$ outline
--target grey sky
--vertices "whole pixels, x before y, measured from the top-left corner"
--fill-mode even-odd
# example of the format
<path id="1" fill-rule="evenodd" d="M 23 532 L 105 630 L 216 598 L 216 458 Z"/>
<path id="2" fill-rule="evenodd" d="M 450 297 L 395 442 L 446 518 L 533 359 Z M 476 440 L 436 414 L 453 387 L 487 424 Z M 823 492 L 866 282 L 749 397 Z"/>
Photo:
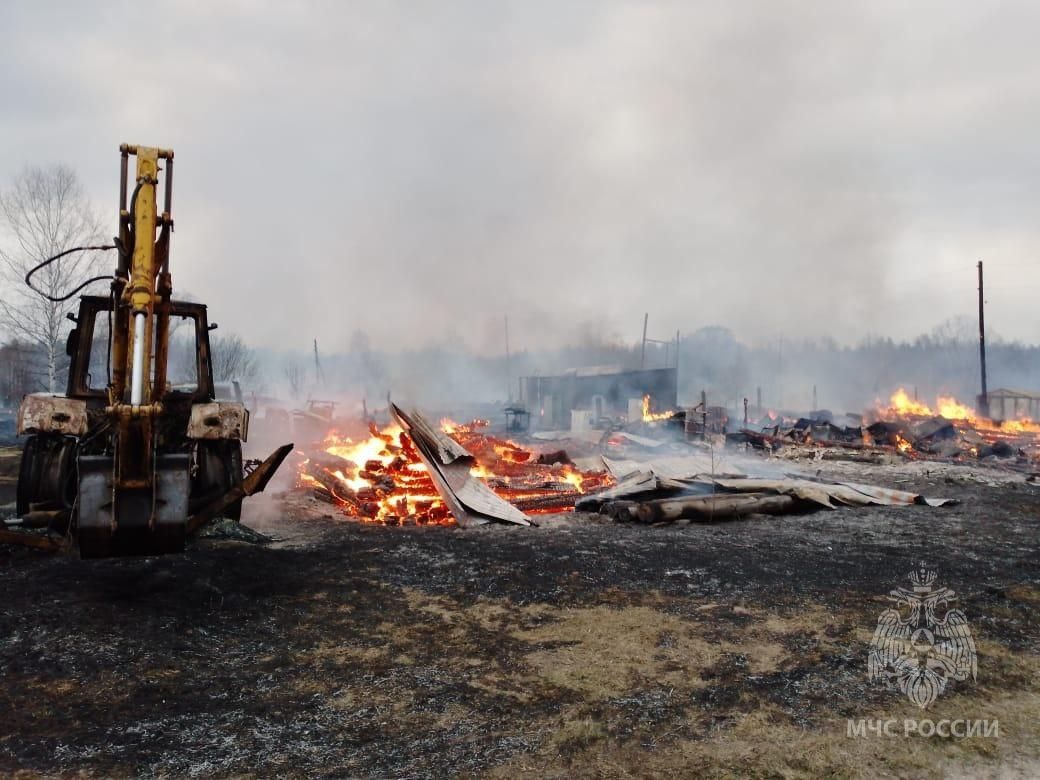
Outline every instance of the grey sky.
<path id="1" fill-rule="evenodd" d="M 384 348 L 462 341 L 483 352 L 501 348 L 501 315 L 509 313 L 514 347 L 541 346 L 594 333 L 637 339 L 644 310 L 650 310 L 652 336 L 721 323 L 749 341 L 806 336 L 914 335 L 950 317 L 974 312 L 974 262 L 987 261 L 988 321 L 1002 336 L 1036 341 L 1038 154 L 1040 131 L 1040 5 L 1033 3 L 900 3 L 482 2 L 218 3 L 4 3 L 0 8 L 0 181 L 5 183 L 27 163 L 69 162 L 113 225 L 119 142 L 172 146 L 176 151 L 174 284 L 212 305 L 215 320 L 263 345 L 306 348 L 315 334 L 331 349 L 346 347 L 355 328 Z"/>

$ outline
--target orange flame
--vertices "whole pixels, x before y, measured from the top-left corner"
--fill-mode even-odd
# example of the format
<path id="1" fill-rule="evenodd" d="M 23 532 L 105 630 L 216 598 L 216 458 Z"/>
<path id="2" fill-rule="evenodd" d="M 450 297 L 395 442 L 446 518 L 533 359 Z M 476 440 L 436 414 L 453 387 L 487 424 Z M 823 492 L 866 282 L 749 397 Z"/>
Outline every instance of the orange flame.
<path id="1" fill-rule="evenodd" d="M 902 415 L 933 416 L 933 413 L 928 406 L 910 398 L 903 388 L 899 388 L 890 398 L 890 402 L 889 411 Z"/>
<path id="2" fill-rule="evenodd" d="M 583 486 L 585 479 L 581 473 L 566 465 L 563 469 L 562 476 L 565 481 L 573 486 L 579 492 L 584 493 L 585 491 Z"/>
<path id="3" fill-rule="evenodd" d="M 999 423 L 989 419 L 979 417 L 973 409 L 951 396 L 938 396 L 934 409 L 910 398 L 901 386 L 891 397 L 888 408 L 880 411 L 883 418 L 915 416 L 940 416 L 948 420 L 963 423 L 983 432 L 998 434 L 1003 433 L 1040 433 L 1040 425 L 1027 417 L 1015 420 L 1006 420 Z"/>
<path id="4" fill-rule="evenodd" d="M 642 418 L 643 422 L 651 422 L 666 419 L 673 416 L 673 412 L 651 413 L 651 395 L 645 394 L 642 400 Z"/>
<path id="5" fill-rule="evenodd" d="M 951 397 L 939 396 L 937 400 L 938 414 L 946 419 L 955 420 L 966 420 L 973 423 L 976 421 L 976 416 L 973 410 L 964 405 L 959 403 L 956 399 Z"/>

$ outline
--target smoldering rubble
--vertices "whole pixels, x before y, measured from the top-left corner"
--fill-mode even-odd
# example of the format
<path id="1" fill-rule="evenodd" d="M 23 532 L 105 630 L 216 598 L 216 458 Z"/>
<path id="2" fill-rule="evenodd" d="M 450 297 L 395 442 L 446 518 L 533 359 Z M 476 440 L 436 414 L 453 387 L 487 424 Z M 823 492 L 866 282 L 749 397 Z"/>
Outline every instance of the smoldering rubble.
<path id="1" fill-rule="evenodd" d="M 372 429 L 367 443 L 343 446 L 335 437 L 324 439 L 299 465 L 299 487 L 324 502 L 339 507 L 346 518 L 398 526 L 453 521 L 464 528 L 491 522 L 538 524 L 537 515 L 572 511 L 600 513 L 618 521 L 657 522 L 728 520 L 753 515 L 777 515 L 873 505 L 902 506 L 917 504 L 939 508 L 950 501 L 864 484 L 827 482 L 792 466 L 782 470 L 770 461 L 718 451 L 706 441 L 642 435 L 669 430 L 661 425 L 672 415 L 659 415 L 652 428 L 640 421 L 642 434 L 626 430 L 562 432 L 555 436 L 503 438 L 486 433 L 486 420 L 460 425 L 447 420 L 435 427 L 417 409 L 407 413 L 394 405 L 388 406 L 397 428 Z M 349 458 L 352 451 L 372 455 L 360 465 Z"/>

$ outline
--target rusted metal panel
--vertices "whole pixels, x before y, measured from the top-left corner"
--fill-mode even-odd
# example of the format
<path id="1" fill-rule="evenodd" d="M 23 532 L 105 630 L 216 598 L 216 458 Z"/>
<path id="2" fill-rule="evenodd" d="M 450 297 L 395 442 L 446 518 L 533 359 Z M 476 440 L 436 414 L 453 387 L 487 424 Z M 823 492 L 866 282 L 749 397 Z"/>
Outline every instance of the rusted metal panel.
<path id="1" fill-rule="evenodd" d="M 187 432 L 188 438 L 199 440 L 246 440 L 248 435 L 249 412 L 242 403 L 234 402 L 211 402 L 203 404 L 196 404 L 192 406 Z"/>
<path id="2" fill-rule="evenodd" d="M 471 476 L 471 468 L 476 462 L 472 454 L 438 428 L 434 427 L 417 411 L 407 414 L 392 402 L 389 407 L 394 420 L 409 434 L 439 493 L 461 527 L 468 527 L 487 523 L 492 520 L 514 523 L 520 525 L 531 525 L 529 517 L 495 494 L 483 481 Z"/>
<path id="3" fill-rule="evenodd" d="M 44 393 L 36 393 L 25 396 L 19 408 L 16 426 L 17 435 L 32 433 L 59 433 L 67 435 L 80 436 L 86 433 L 88 425 L 87 418 L 87 405 L 85 401 Z"/>

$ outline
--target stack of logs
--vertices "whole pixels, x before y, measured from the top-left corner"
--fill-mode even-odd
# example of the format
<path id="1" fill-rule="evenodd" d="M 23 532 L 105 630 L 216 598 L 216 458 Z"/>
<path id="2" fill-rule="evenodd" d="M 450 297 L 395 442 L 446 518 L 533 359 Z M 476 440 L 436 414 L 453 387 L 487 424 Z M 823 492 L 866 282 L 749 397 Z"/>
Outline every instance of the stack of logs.
<path id="1" fill-rule="evenodd" d="M 321 452 L 310 456 L 302 465 L 301 480 L 311 485 L 314 495 L 321 500 L 337 506 L 349 517 L 392 525 L 405 524 L 449 524 L 453 522 L 450 513 L 438 494 L 435 486 L 407 435 L 401 432 L 397 440 L 372 428 L 372 435 L 382 440 L 385 446 L 381 453 L 394 457 L 387 465 L 380 459 L 371 459 L 360 465 L 328 452 Z M 357 486 L 359 480 L 365 484 Z"/>

